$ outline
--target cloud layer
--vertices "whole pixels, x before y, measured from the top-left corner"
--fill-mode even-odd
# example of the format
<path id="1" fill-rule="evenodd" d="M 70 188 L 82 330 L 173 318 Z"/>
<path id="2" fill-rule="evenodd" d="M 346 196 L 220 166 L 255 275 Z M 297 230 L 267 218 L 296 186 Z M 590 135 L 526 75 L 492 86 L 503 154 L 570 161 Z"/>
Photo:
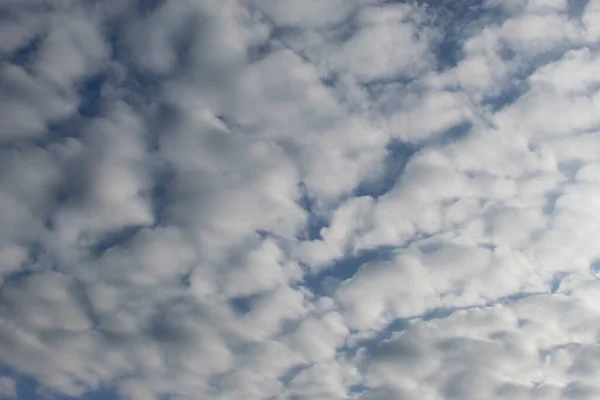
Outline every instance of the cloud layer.
<path id="1" fill-rule="evenodd" d="M 135 400 L 236 399 L 329 400 L 598 399 L 600 284 L 600 152 L 599 1 L 536 0 L 392 1 L 356 0 L 196 0 L 164 1 L 4 0 L 0 10 L 0 398 L 109 398 Z"/>

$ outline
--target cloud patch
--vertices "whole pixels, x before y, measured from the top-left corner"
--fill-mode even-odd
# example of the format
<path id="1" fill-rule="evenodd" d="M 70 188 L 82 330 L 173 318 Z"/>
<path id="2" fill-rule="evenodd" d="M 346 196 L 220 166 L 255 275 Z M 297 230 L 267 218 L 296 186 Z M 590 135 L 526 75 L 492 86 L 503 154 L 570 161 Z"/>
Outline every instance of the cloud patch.
<path id="1" fill-rule="evenodd" d="M 599 183 L 598 52 L 599 1 L 575 2 L 556 0 L 425 2 L 214 0 L 168 2 L 6 1 L 0 8 L 0 227 L 0 397 L 18 399 L 33 396 L 138 400 L 231 399 L 597 399 L 598 286 Z"/>

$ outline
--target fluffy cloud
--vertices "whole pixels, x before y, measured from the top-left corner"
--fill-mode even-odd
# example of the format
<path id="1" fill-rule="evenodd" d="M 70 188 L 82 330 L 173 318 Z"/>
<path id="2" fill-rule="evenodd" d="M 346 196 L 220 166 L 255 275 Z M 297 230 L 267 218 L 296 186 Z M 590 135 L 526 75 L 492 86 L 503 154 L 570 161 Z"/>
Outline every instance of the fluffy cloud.
<path id="1" fill-rule="evenodd" d="M 1 377 L 0 380 L 0 397 L 7 398 L 17 398 L 16 383 L 13 378 L 5 377 Z"/>
<path id="2" fill-rule="evenodd" d="M 83 398 L 95 395 L 127 400 L 196 399 L 596 399 L 600 393 L 597 379 L 600 255 L 595 242 L 600 232 L 600 169 L 598 49 L 599 1 L 523 0 L 374 2 L 369 0 L 283 1 L 260 0 L 106 1 L 5 1 L 0 7 L 0 274 L 0 397 L 39 396 Z"/>

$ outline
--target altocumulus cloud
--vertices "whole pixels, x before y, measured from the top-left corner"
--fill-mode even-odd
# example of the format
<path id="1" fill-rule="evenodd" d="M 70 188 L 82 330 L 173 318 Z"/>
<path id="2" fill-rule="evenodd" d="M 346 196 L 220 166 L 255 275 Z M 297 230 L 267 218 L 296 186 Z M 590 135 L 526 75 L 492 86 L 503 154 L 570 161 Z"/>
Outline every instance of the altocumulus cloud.
<path id="1" fill-rule="evenodd" d="M 600 247 L 600 0 L 440 0 L 418 1 L 328 0 L 2 0 L 0 8 L 0 398 L 167 400 L 209 399 L 372 400 L 599 399 L 600 395 Z"/>

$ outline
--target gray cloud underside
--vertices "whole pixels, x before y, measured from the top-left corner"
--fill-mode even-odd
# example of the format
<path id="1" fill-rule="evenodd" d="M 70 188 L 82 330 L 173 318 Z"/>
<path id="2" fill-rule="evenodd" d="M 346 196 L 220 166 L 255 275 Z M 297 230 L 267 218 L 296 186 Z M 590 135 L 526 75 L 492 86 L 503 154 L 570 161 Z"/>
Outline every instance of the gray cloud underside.
<path id="1" fill-rule="evenodd" d="M 600 1 L 518 0 L 384 2 L 371 0 L 274 0 L 88 1 L 4 0 L 0 6 L 0 360 L 0 397 L 20 398 L 20 376 L 35 380 L 39 395 L 80 398 L 103 389 L 127 400 L 241 399 L 337 400 L 600 399 L 600 324 L 600 112 Z"/>

